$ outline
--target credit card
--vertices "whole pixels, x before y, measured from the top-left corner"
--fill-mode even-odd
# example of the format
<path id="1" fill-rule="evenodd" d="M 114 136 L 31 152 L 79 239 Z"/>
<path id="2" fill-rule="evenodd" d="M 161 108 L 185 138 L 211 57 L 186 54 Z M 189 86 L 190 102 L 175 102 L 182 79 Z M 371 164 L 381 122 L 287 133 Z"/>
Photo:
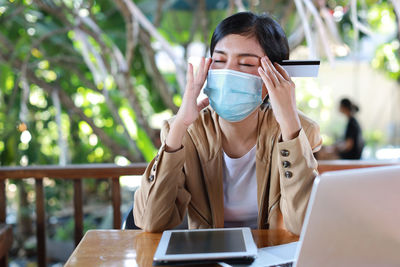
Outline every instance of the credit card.
<path id="1" fill-rule="evenodd" d="M 283 60 L 280 64 L 288 73 L 291 77 L 317 77 L 318 75 L 319 68 L 320 64 L 320 60 Z"/>

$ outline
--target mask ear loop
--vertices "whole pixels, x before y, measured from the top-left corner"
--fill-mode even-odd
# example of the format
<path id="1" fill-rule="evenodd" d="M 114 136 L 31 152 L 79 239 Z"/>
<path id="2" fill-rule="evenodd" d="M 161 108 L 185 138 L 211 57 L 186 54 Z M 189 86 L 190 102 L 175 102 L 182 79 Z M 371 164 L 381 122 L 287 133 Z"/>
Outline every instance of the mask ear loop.
<path id="1" fill-rule="evenodd" d="M 269 103 L 270 105 L 269 100 L 269 94 L 267 93 L 262 102 L 260 106 L 261 110 L 263 110 L 265 108 L 269 108 Z"/>
<path id="2" fill-rule="evenodd" d="M 267 92 L 264 98 L 263 98 L 261 106 L 263 107 L 264 106 L 268 104 L 269 102 L 269 97 L 268 90 Z M 264 83 L 263 85 L 263 89 L 265 87 Z"/>
<path id="3" fill-rule="evenodd" d="M 269 94 L 267 93 L 262 102 L 263 104 L 267 104 L 269 101 Z"/>

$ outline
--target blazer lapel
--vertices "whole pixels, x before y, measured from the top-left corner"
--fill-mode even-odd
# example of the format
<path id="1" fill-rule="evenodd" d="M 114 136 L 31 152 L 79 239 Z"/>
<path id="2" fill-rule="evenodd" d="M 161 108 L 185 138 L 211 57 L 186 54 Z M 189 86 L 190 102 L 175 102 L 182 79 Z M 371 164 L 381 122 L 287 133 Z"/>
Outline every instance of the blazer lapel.
<path id="1" fill-rule="evenodd" d="M 203 123 L 208 125 L 203 125 L 201 129 L 197 129 L 189 127 L 188 131 L 197 149 L 203 172 L 204 179 L 208 195 L 210 208 L 212 216 L 212 227 L 220 228 L 224 227 L 224 210 L 223 187 L 223 174 L 222 170 L 223 166 L 222 157 L 221 132 L 219 127 L 217 114 L 213 112 L 210 119 L 204 119 Z M 204 142 L 206 140 L 209 142 Z"/>
<path id="2" fill-rule="evenodd" d="M 276 137 L 280 128 L 273 115 L 271 110 L 259 111 L 258 134 L 256 162 L 257 190 L 258 210 L 258 227 L 261 229 L 269 228 L 267 222 L 269 205 L 271 182 L 271 172 L 271 168 L 272 156 Z M 278 129 L 275 133 L 271 135 L 271 131 L 267 131 L 266 127 L 273 129 Z"/>
<path id="3" fill-rule="evenodd" d="M 204 175 L 205 182 L 207 189 L 213 221 L 213 227 L 220 228 L 224 227 L 224 209 L 223 188 L 222 157 L 221 153 L 214 158 L 209 161 L 203 165 Z"/>

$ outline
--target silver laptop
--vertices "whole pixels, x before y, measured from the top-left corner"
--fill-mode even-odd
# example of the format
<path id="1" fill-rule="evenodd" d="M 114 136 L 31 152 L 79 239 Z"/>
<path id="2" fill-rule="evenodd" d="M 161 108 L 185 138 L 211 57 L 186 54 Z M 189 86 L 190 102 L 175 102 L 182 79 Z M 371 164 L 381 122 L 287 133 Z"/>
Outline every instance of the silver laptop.
<path id="1" fill-rule="evenodd" d="M 298 267 L 333 266 L 400 266 L 400 166 L 382 167 L 359 169 L 324 173 L 315 180 L 299 242 L 294 265 Z"/>

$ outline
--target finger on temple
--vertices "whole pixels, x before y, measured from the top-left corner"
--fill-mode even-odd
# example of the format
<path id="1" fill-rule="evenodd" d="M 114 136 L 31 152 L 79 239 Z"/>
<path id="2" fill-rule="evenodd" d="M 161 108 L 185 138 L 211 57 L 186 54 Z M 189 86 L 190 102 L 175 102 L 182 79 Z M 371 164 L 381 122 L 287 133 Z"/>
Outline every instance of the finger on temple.
<path id="1" fill-rule="evenodd" d="M 263 66 L 267 73 L 266 74 L 270 79 L 272 83 L 272 84 L 274 87 L 279 80 L 276 76 L 274 71 L 274 67 L 272 66 L 270 61 L 269 61 L 268 57 L 264 57 L 261 61 L 263 65 Z"/>
<path id="2" fill-rule="evenodd" d="M 206 57 L 205 62 L 203 69 L 203 79 L 205 80 L 208 74 L 208 71 L 210 67 L 212 61 L 211 58 L 207 58 Z"/>
<path id="3" fill-rule="evenodd" d="M 269 90 L 269 89 L 274 87 L 273 83 L 266 73 L 265 72 L 260 66 L 258 69 L 258 71 L 259 73 L 268 90 Z"/>
<path id="4" fill-rule="evenodd" d="M 276 63 L 275 62 L 275 67 L 277 70 L 282 76 L 285 80 L 290 81 L 291 79 L 288 73 L 287 72 L 280 64 Z"/>

